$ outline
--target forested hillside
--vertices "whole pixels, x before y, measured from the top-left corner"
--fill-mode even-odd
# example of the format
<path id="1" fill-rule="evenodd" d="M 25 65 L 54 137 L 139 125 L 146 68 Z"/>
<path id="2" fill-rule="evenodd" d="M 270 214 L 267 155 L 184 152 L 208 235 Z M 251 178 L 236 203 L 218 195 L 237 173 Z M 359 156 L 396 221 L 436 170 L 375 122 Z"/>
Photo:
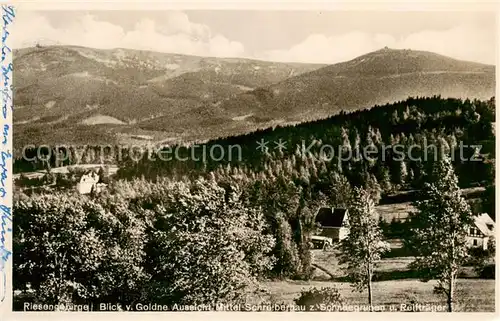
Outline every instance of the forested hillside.
<path id="1" fill-rule="evenodd" d="M 495 100 L 491 99 L 487 101 L 433 98 L 412 98 L 392 104 L 374 107 L 368 110 L 345 113 L 326 119 L 293 126 L 277 127 L 244 135 L 211 141 L 205 145 L 175 146 L 168 147 L 174 151 L 178 148 L 178 156 L 166 161 L 156 157 L 150 158 L 144 157 L 138 161 L 126 159 L 120 163 L 119 177 L 142 176 L 153 179 L 158 176 L 195 176 L 215 169 L 215 176 L 224 172 L 245 176 L 263 175 L 273 177 L 284 176 L 294 181 L 322 180 L 333 173 L 343 174 L 354 185 L 371 183 L 380 185 L 384 192 L 406 188 L 418 188 L 426 161 L 440 150 L 448 154 L 453 151 L 455 165 L 463 187 L 478 182 L 491 182 L 493 178 Z M 213 147 L 218 160 L 222 155 L 218 148 L 212 146 L 222 146 L 226 153 L 220 161 L 206 156 Z M 369 146 L 377 152 L 370 154 L 372 159 L 363 159 L 363 152 Z M 267 154 L 257 148 L 261 140 L 269 142 Z M 236 147 L 230 150 L 230 146 L 241 146 L 241 159 L 237 159 Z M 284 148 L 279 149 L 276 143 L 282 140 Z M 468 161 L 477 150 L 475 161 Z M 404 162 L 397 161 L 404 152 Z M 350 150 L 353 157 L 346 159 Z M 357 158 L 355 151 L 361 151 Z M 324 148 L 325 144 L 334 148 Z M 338 154 L 339 147 L 342 153 Z"/>
<path id="2" fill-rule="evenodd" d="M 52 151 L 49 163 L 38 160 L 29 161 L 18 158 L 14 164 L 14 172 L 23 172 L 78 163 L 114 163 L 119 165 L 118 178 L 142 177 L 155 180 L 157 176 L 179 177 L 186 176 L 195 177 L 211 172 L 215 175 L 234 174 L 240 177 L 273 177 L 284 176 L 291 180 L 307 182 L 317 180 L 321 181 L 333 173 L 343 174 L 354 185 L 371 183 L 380 185 L 381 189 L 386 192 L 410 188 L 419 188 L 425 163 L 439 150 L 448 153 L 453 152 L 454 164 L 458 173 L 462 188 L 477 183 L 491 182 L 493 177 L 495 100 L 482 101 L 476 100 L 444 99 L 438 96 L 430 98 L 412 98 L 392 104 L 377 106 L 367 110 L 345 113 L 325 119 L 292 126 L 270 128 L 245 135 L 219 139 L 203 144 L 160 146 L 131 150 L 115 147 L 86 146 L 82 149 L 62 147 L 59 151 L 68 154 L 68 159 L 57 163 L 56 151 Z M 36 157 L 36 147 L 25 151 L 27 158 Z M 260 141 L 268 142 L 266 152 L 259 148 Z M 169 150 L 169 158 L 160 157 L 162 151 Z M 364 150 L 375 150 L 365 157 Z M 277 144 L 282 141 L 281 149 Z"/>

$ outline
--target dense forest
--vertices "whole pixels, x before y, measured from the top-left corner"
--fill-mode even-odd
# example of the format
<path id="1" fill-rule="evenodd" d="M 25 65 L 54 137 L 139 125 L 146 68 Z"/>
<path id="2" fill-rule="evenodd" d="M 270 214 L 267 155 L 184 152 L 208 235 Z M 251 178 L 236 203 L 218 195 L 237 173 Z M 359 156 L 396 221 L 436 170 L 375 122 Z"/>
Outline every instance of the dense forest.
<path id="1" fill-rule="evenodd" d="M 494 217 L 494 137 L 495 101 L 431 98 L 410 98 L 404 101 L 293 126 L 279 127 L 209 142 L 201 146 L 172 146 L 164 148 L 177 149 L 177 158 L 166 161 L 154 156 L 158 151 L 149 151 L 148 157 L 136 160 L 126 151 L 119 157 L 109 148 L 103 156 L 100 147 L 86 149 L 92 152 L 79 160 L 89 163 L 97 162 L 106 155 L 107 163 L 118 163 L 119 170 L 106 191 L 96 195 L 80 195 L 69 187 L 75 178 L 55 182 L 56 190 L 25 195 L 25 189 L 19 190 L 14 201 L 14 244 L 15 288 L 25 290 L 28 285 L 42 298 L 49 293 L 53 302 L 105 301 L 114 297 L 125 303 L 153 297 L 156 302 L 205 303 L 214 300 L 236 300 L 237 289 L 268 277 L 309 279 L 312 274 L 310 236 L 318 229 L 313 219 L 320 206 L 348 207 L 354 187 L 364 188 L 376 205 L 385 195 L 422 189 L 437 159 L 444 155 L 451 156 L 460 187 L 485 186 L 482 210 Z M 38 163 L 17 159 L 14 165 L 18 172 L 72 164 L 74 158 L 58 164 L 52 152 L 52 158 Z M 219 146 L 227 151 L 230 146 L 240 146 L 242 158 L 215 160 L 202 154 L 213 146 Z M 378 151 L 374 157 L 346 157 L 368 147 Z M 342 152 L 331 157 L 324 156 L 325 144 Z M 412 158 L 401 158 L 394 146 L 406 151 L 412 149 Z M 261 140 L 270 142 L 267 152 L 256 149 Z M 285 143 L 286 148 L 275 148 L 278 140 Z M 36 155 L 36 149 L 30 149 L 30 156 Z M 480 150 L 469 145 L 482 145 Z M 107 176 L 104 170 L 99 176 Z"/>
<path id="2" fill-rule="evenodd" d="M 177 160 L 165 161 L 157 158 L 153 161 L 145 157 L 137 161 L 124 157 L 121 162 L 120 178 L 143 176 L 153 179 L 158 176 L 171 175 L 193 175 L 222 168 L 236 172 L 262 172 L 276 176 L 281 171 L 288 172 L 293 178 L 314 176 L 334 172 L 342 173 L 354 184 L 368 181 L 366 176 L 372 176 L 388 190 L 394 185 L 418 185 L 421 175 L 423 162 L 416 162 L 406 158 L 404 162 L 395 161 L 394 150 L 385 149 L 385 157 L 381 154 L 384 146 L 400 145 L 405 152 L 413 145 L 419 145 L 411 151 L 413 157 L 423 159 L 436 151 L 430 147 L 426 153 L 425 146 L 435 145 L 446 153 L 455 152 L 454 160 L 463 186 L 479 181 L 488 181 L 491 177 L 491 169 L 486 155 L 493 155 L 494 138 L 495 102 L 493 98 L 487 101 L 433 98 L 410 98 L 404 101 L 350 113 L 342 113 L 327 119 L 310 122 L 294 126 L 278 127 L 251 133 L 246 135 L 216 140 L 207 143 L 205 148 L 189 146 L 170 147 L 178 150 L 178 159 L 187 157 L 187 160 Z M 220 160 L 208 157 L 205 162 L 198 161 L 215 145 L 220 145 L 227 152 L 230 146 L 241 146 L 241 159 L 236 159 L 234 151 L 230 160 L 228 155 Z M 480 162 L 466 162 L 459 160 L 459 141 L 466 145 L 484 145 L 480 152 L 482 157 Z M 374 146 L 378 152 L 375 156 L 376 160 L 367 160 L 360 157 L 353 157 L 347 161 L 338 159 L 344 155 L 337 155 L 340 146 L 343 151 L 361 151 L 368 146 Z M 268 153 L 256 151 L 257 143 L 262 140 L 270 142 Z M 464 158 L 469 159 L 475 152 L 473 148 L 463 148 Z M 272 144 L 281 140 L 287 149 L 276 150 Z M 325 156 L 319 152 L 324 145 L 332 146 L 335 153 L 331 158 L 331 149 L 323 149 Z M 302 153 L 304 144 L 307 149 L 307 153 Z"/>
<path id="3" fill-rule="evenodd" d="M 200 176 L 214 175 L 218 179 L 224 176 L 238 177 L 245 181 L 259 181 L 280 178 L 295 185 L 320 190 L 327 190 L 339 174 L 354 186 L 370 186 L 379 191 L 376 200 L 383 195 L 405 190 L 421 189 L 428 161 L 443 153 L 451 155 L 461 188 L 480 185 L 487 187 L 490 195 L 494 184 L 495 106 L 494 98 L 487 101 L 451 99 L 444 99 L 437 96 L 428 98 L 414 98 L 365 110 L 339 114 L 326 119 L 290 126 L 272 128 L 240 136 L 223 138 L 202 144 L 148 148 L 136 148 L 84 146 L 80 149 L 61 147 L 53 150 L 32 148 L 24 151 L 30 161 L 23 159 L 18 151 L 14 165 L 14 172 L 23 172 L 78 163 L 119 164 L 118 178 L 129 179 L 140 176 L 153 181 L 160 177 L 181 178 L 185 176 L 194 179 Z M 67 153 L 69 157 L 63 161 L 58 160 L 57 153 Z M 267 151 L 258 148 L 258 142 L 267 142 Z M 51 153 L 45 162 L 36 153 Z M 168 160 L 160 156 L 167 148 L 170 152 Z M 495 216 L 490 205 L 489 214 Z M 282 142 L 282 148 L 278 148 L 277 142 Z M 370 150 L 375 151 L 365 157 Z"/>

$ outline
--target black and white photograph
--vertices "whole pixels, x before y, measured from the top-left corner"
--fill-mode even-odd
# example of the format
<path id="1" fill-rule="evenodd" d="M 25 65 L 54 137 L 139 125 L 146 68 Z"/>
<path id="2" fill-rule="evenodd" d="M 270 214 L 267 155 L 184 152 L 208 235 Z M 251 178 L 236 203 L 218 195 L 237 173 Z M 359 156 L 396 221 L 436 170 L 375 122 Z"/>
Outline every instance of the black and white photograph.
<path id="1" fill-rule="evenodd" d="M 19 10 L 14 13 L 3 7 L 3 19 L 3 56 L 12 54 L 12 65 L 2 68 L 3 85 L 12 84 L 12 126 L 3 127 L 4 143 L 11 134 L 12 154 L 1 154 L 1 186 L 5 186 L 6 158 L 12 159 L 12 209 L 2 206 L 2 270 L 11 261 L 10 309 L 21 312 L 318 312 L 495 312 L 495 101 L 498 28 L 495 11 L 245 10 Z M 11 220 L 11 249 L 4 248 L 5 221 Z"/>

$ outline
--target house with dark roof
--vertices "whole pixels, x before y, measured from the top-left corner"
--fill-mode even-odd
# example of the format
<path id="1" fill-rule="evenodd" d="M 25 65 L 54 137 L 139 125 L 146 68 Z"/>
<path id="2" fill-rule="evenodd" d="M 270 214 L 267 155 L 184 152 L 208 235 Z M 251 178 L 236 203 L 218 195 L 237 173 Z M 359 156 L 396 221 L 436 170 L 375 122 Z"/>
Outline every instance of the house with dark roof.
<path id="1" fill-rule="evenodd" d="M 334 241 L 340 241 L 346 237 L 349 233 L 349 229 L 347 225 L 348 217 L 348 213 L 347 209 L 341 208 L 333 208 L 323 207 L 319 209 L 317 214 L 315 218 L 315 223 L 320 226 L 321 230 L 320 236 L 322 236 L 331 238 Z"/>
<path id="2" fill-rule="evenodd" d="M 495 223 L 489 215 L 485 213 L 479 215 L 474 217 L 474 221 L 473 225 L 469 228 L 467 238 L 467 246 L 476 248 L 481 246 L 484 250 L 488 250 L 488 241 L 492 238 L 494 238 L 495 233 L 494 231 Z"/>

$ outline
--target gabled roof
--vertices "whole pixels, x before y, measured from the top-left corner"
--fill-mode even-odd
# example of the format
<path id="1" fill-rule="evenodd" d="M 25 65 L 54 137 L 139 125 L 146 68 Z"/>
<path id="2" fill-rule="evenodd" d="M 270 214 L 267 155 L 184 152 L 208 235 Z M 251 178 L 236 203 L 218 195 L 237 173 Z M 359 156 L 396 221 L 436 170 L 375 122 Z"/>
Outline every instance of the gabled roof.
<path id="1" fill-rule="evenodd" d="M 347 209 L 339 208 L 334 208 L 336 209 L 324 207 L 319 209 L 315 219 L 315 222 L 320 224 L 323 227 L 335 227 L 340 228 L 345 218 L 347 213 Z"/>
<path id="2" fill-rule="evenodd" d="M 481 232 L 483 234 L 486 236 L 492 236 L 494 235 L 494 231 L 495 223 L 490 216 L 486 213 L 483 213 L 479 215 L 474 217 L 474 223 L 475 225 Z"/>

